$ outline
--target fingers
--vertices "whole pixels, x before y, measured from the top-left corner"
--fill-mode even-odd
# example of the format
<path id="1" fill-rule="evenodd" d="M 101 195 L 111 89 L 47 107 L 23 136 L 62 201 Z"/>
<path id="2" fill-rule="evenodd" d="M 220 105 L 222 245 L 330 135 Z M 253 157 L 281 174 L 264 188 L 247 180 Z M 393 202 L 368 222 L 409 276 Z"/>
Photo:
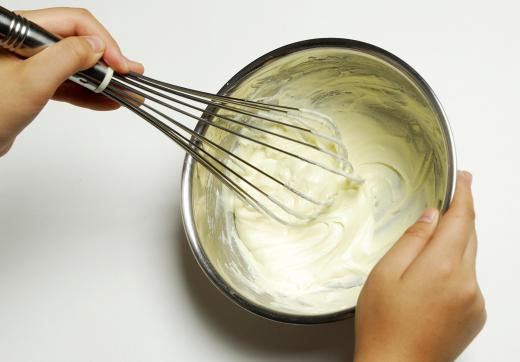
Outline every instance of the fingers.
<path id="1" fill-rule="evenodd" d="M 56 91 L 52 99 L 57 101 L 66 102 L 71 104 L 77 106 L 94 110 L 101 111 L 113 110 L 119 108 L 119 105 L 102 94 L 97 94 L 87 89 L 72 82 L 67 81 L 60 86 Z"/>
<path id="2" fill-rule="evenodd" d="M 28 80 L 28 84 L 32 84 L 36 91 L 40 94 L 44 94 L 49 98 L 53 95 L 58 87 L 71 75 L 79 71 L 87 69 L 95 65 L 102 55 L 105 49 L 105 44 L 101 38 L 94 36 L 86 37 L 71 37 L 63 39 L 56 44 L 25 60 L 23 64 L 23 71 Z"/>
<path id="3" fill-rule="evenodd" d="M 471 189 L 472 176 L 469 172 L 463 171 L 458 173 L 455 194 L 451 205 L 449 209 L 440 221 L 432 241 L 428 247 L 439 257 L 445 260 L 460 260 L 473 236 L 476 235 L 475 230 L 475 214 Z"/>
<path id="4" fill-rule="evenodd" d="M 53 100 L 65 102 L 81 107 L 99 111 L 112 110 L 119 108 L 119 104 L 111 100 L 107 97 L 101 94 L 94 93 L 75 83 L 67 81 L 61 84 L 52 97 Z M 130 71 L 142 74 L 144 70 L 141 64 L 137 63 L 136 64 L 130 63 Z M 133 95 L 137 98 L 137 103 L 143 103 L 144 99 L 137 95 Z"/>
<path id="5" fill-rule="evenodd" d="M 97 95 L 90 94 L 78 86 L 68 82 L 60 86 L 69 76 L 80 70 L 86 69 L 92 66 L 103 56 L 104 61 L 117 72 L 124 73 L 131 71 L 143 74 L 144 70 L 143 64 L 129 60 L 123 55 L 117 43 L 106 29 L 91 13 L 84 9 L 68 8 L 53 8 L 38 10 L 17 12 L 52 32 L 67 39 L 60 41 L 60 46 L 56 45 L 29 59 L 24 61 L 29 78 L 32 84 L 36 84 L 43 88 L 45 84 L 44 94 L 49 96 L 54 95 L 53 99 L 96 110 L 109 110 L 119 107 L 115 102 Z M 103 50 L 93 49 L 89 54 L 83 40 L 103 45 Z M 49 64 L 59 64 L 59 67 L 49 66 Z M 78 38 L 70 41 L 71 37 Z"/>
<path id="6" fill-rule="evenodd" d="M 32 11 L 20 12 L 23 16 L 52 32 L 62 37 L 95 35 L 102 39 L 106 45 L 106 49 L 103 58 L 107 64 L 119 73 L 126 73 L 132 68 L 142 72 L 143 68 L 141 64 L 127 59 L 122 53 L 119 46 L 110 34 L 100 22 L 86 9 L 70 8 L 52 8 Z"/>
<path id="7" fill-rule="evenodd" d="M 415 224 L 411 226 L 381 260 L 382 267 L 393 273 L 396 273 L 398 277 L 402 276 L 410 265 L 421 252 L 427 243 L 431 240 L 438 222 L 439 214 L 437 209 L 431 208 L 426 210 Z"/>
<path id="8" fill-rule="evenodd" d="M 126 59 L 128 60 L 129 68 L 130 71 L 135 72 L 141 74 L 143 74 L 145 69 L 143 65 L 143 64 L 140 63 L 132 60 Z"/>
<path id="9" fill-rule="evenodd" d="M 453 200 L 448 213 L 456 213 L 460 216 L 468 216 L 472 219 L 474 219 L 473 199 L 471 190 L 472 176 L 469 172 L 465 171 L 458 171 L 457 176 L 457 181 L 456 188 Z"/>
<path id="10" fill-rule="evenodd" d="M 112 110 L 119 108 L 119 104 L 113 101 L 101 94 L 96 94 L 72 82 L 65 82 L 61 84 L 52 97 L 53 100 L 65 102 L 81 107 L 99 111 Z M 144 70 L 141 64 L 138 63 L 134 64 L 130 61 L 130 70 L 142 74 Z M 136 96 L 141 104 L 144 101 L 142 97 Z"/>

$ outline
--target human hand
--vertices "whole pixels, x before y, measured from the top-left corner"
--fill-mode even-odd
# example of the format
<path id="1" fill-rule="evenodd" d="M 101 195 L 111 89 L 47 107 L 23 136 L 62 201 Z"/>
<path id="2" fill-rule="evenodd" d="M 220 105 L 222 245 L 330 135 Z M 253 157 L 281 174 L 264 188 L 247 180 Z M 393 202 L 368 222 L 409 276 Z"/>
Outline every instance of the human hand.
<path id="1" fill-rule="evenodd" d="M 118 104 L 101 95 L 94 93 L 66 79 L 73 74 L 91 67 L 101 58 L 117 72 L 123 74 L 131 71 L 142 73 L 144 69 L 141 64 L 127 59 L 122 53 L 118 45 L 108 32 L 87 10 L 74 8 L 51 8 L 39 10 L 16 12 L 64 39 L 28 59 L 23 60 L 4 50 L 0 50 L 0 111 L 0 157 L 7 152 L 17 136 L 38 114 L 50 99 L 67 102 L 77 106 L 98 110 L 110 110 L 118 108 Z"/>
<path id="2" fill-rule="evenodd" d="M 475 267 L 477 244 L 471 188 L 471 174 L 459 171 L 454 198 L 450 208 L 440 219 L 436 209 L 428 209 L 414 226 L 409 228 L 401 238 L 373 269 L 360 295 L 356 312 L 356 333 L 355 362 L 378 361 L 422 361 L 453 361 L 481 330 L 486 320 L 484 300 L 477 282 Z"/>

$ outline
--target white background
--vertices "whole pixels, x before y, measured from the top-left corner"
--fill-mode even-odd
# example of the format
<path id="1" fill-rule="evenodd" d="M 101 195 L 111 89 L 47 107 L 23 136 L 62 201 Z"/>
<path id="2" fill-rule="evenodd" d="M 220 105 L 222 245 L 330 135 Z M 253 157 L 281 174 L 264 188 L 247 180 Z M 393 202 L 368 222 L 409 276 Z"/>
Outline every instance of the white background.
<path id="1" fill-rule="evenodd" d="M 0 361 L 128 361 L 349 361 L 353 343 L 353 321 L 317 326 L 294 326 L 278 324 L 249 314 L 228 301 L 205 278 L 190 254 L 180 221 L 180 175 L 183 153 L 167 138 L 126 110 L 107 113 L 96 113 L 52 102 L 19 138 L 10 153 L 0 160 Z M 343 37 L 367 41 L 391 51 L 412 65 L 435 89 L 451 121 L 456 141 L 460 167 L 473 172 L 480 244 L 478 265 L 480 282 L 487 301 L 488 321 L 483 331 L 461 357 L 460 361 L 511 361 L 520 359 L 519 326 L 519 240 L 520 120 L 518 116 L 520 78 L 518 67 L 520 55 L 517 1 L 248 1 L 152 1 L 140 2 L 92 1 L 14 1 L 2 3 L 10 9 L 26 9 L 62 5 L 87 7 L 108 27 L 129 56 L 145 63 L 148 75 L 204 90 L 216 91 L 239 69 L 262 54 L 286 43 L 317 37 Z"/>

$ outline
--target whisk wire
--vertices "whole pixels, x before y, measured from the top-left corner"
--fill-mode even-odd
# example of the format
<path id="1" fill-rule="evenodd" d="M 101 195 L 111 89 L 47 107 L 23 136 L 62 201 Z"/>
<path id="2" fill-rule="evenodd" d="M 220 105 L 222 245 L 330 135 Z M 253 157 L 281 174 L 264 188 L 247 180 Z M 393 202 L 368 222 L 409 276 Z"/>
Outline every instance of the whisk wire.
<path id="1" fill-rule="evenodd" d="M 261 103 L 244 99 L 241 99 L 229 96 L 223 96 L 176 85 L 145 76 L 141 74 L 133 72 L 129 72 L 126 76 L 133 79 L 151 83 L 157 85 L 163 86 L 163 87 L 189 94 L 201 96 L 213 100 L 219 100 L 224 102 L 250 106 L 251 108 L 255 108 L 275 111 L 286 112 L 290 110 L 296 111 L 300 110 L 298 108 L 289 106 Z"/>
<path id="2" fill-rule="evenodd" d="M 139 116 L 169 137 L 240 198 L 256 209 L 285 224 L 291 223 L 294 218 L 307 221 L 316 216 L 316 205 L 327 207 L 331 197 L 311 196 L 308 188 L 300 190 L 296 186 L 300 171 L 312 173 L 317 170 L 324 170 L 343 177 L 353 183 L 363 182 L 351 174 L 353 170 L 336 126 L 328 117 L 294 107 L 204 92 L 161 81 L 133 72 L 123 75 L 116 74 L 104 63 L 100 62 L 69 77 L 70 80 L 96 93 L 101 93 Z M 0 6 L 0 46 L 23 58 L 27 58 L 60 41 L 59 37 L 26 19 Z M 290 157 L 287 170 L 275 168 L 271 173 L 272 164 L 256 164 L 240 154 L 240 148 L 254 146 L 253 150 L 267 153 L 276 152 L 275 160 L 282 160 L 281 165 Z M 175 118 L 180 115 L 195 120 L 204 125 L 199 132 L 184 125 Z M 303 201 L 311 203 L 313 207 L 296 210 Z M 260 177 L 270 181 L 268 185 L 256 184 Z M 206 133 L 207 127 L 214 127 L 219 133 Z M 212 135 L 221 136 L 224 143 L 212 139 Z M 292 171 L 291 166 L 293 160 L 301 161 Z M 290 198 L 279 191 L 291 191 Z M 169 110 L 175 112 L 175 116 L 168 115 Z M 201 116 L 195 115 L 193 111 L 202 112 Z M 307 165 L 319 168 L 310 170 Z M 280 209 L 288 215 L 279 214 Z"/>
<path id="3" fill-rule="evenodd" d="M 206 143 L 212 147 L 224 153 L 230 157 L 247 166 L 295 194 L 317 205 L 323 205 L 326 204 L 313 198 L 297 190 L 275 177 L 257 167 L 218 144 L 204 136 L 194 131 L 173 118 L 158 110 L 146 104 L 142 104 L 142 106 L 162 117 L 200 141 Z M 138 99 L 133 97 L 118 90 L 111 90 L 110 92 L 112 96 L 116 95 L 123 98 L 133 98 L 136 103 Z M 201 149 L 200 145 L 193 142 L 193 146 L 198 149 Z M 223 167 L 231 171 L 231 170 L 227 165 L 222 164 Z M 153 122 L 160 122 L 156 117 Z M 175 132 L 172 128 L 171 132 Z"/>
<path id="4" fill-rule="evenodd" d="M 142 80 L 142 83 L 159 88 L 160 89 L 167 92 L 190 100 L 208 105 L 215 106 L 223 110 L 227 110 L 238 114 L 266 121 L 290 128 L 298 129 L 298 130 L 311 133 L 309 129 L 263 116 L 256 113 L 246 111 L 242 109 L 229 106 L 228 104 L 236 104 L 262 110 L 283 112 L 287 114 L 288 110 L 278 110 L 276 105 L 266 105 L 258 103 L 254 106 L 250 106 L 250 102 L 239 103 L 234 101 L 234 98 L 230 98 L 230 101 L 226 101 L 225 97 L 219 96 L 216 101 L 208 97 L 203 98 L 195 96 L 198 91 L 192 90 L 190 88 L 191 93 L 185 93 L 176 90 L 177 86 L 167 83 L 157 81 L 157 84 L 148 80 L 153 78 L 146 77 L 146 80 Z M 152 89 L 145 87 L 141 84 L 119 76 L 115 75 L 115 78 L 139 88 L 144 89 L 152 93 L 166 98 L 177 103 L 182 104 L 193 109 L 204 112 L 205 110 L 184 102 L 172 97 L 167 97 L 163 94 Z M 218 117 L 222 117 L 222 115 L 214 115 Z"/>
<path id="5" fill-rule="evenodd" d="M 117 79 L 111 81 L 116 86 L 122 88 L 128 92 L 132 92 L 157 103 L 172 110 L 183 114 L 188 117 L 196 120 L 234 135 L 265 147 L 275 150 L 281 153 L 295 158 L 301 161 L 309 163 L 335 174 L 345 177 L 356 183 L 357 180 L 342 170 L 330 167 L 321 162 L 304 157 L 271 144 L 264 142 L 259 139 L 251 137 L 210 121 L 202 117 L 197 116 L 165 102 L 141 91 L 137 87 L 153 94 L 159 95 L 169 100 L 206 113 L 207 114 L 222 119 L 278 137 L 309 147 L 350 165 L 347 159 L 336 153 L 334 153 L 320 147 L 286 136 L 251 125 L 245 122 L 241 122 L 228 117 L 223 116 L 213 112 L 204 110 L 182 101 L 163 94 L 152 89 L 134 82 L 130 83 L 133 87 L 129 86 L 121 82 L 126 80 L 119 76 L 113 76 Z M 216 106 L 210 102 L 209 104 Z"/>
<path id="6" fill-rule="evenodd" d="M 161 105 L 183 114 L 191 118 L 216 127 L 221 129 L 223 129 L 215 125 L 215 123 L 201 117 L 198 117 L 192 114 L 152 96 L 146 94 L 134 87 L 139 87 L 144 90 L 153 94 L 160 95 L 165 98 L 176 103 L 204 113 L 207 115 L 227 121 L 245 127 L 293 142 L 303 145 L 324 153 L 339 160 L 339 161 L 348 162 L 348 160 L 336 153 L 331 152 L 316 145 L 300 140 L 266 129 L 222 115 L 218 113 L 198 107 L 178 99 L 168 96 L 163 95 L 158 92 L 134 82 L 127 81 L 133 88 L 129 87 L 118 80 L 112 80 L 116 86 L 135 93 L 143 97 L 145 97 Z M 274 122 L 284 126 L 289 126 L 296 129 L 307 132 L 312 132 L 305 128 L 279 122 L 265 118 L 260 118 L 262 119 Z M 246 113 L 248 116 L 254 114 L 250 113 Z M 215 103 L 207 103 L 215 106 Z M 231 107 L 230 110 L 235 111 Z"/>
<path id="7" fill-rule="evenodd" d="M 124 106 L 143 118 L 167 136 L 173 140 L 181 147 L 205 167 L 209 170 L 221 181 L 243 200 L 252 206 L 257 210 L 265 214 L 281 223 L 286 224 L 286 220 L 282 219 L 269 208 L 257 200 L 248 192 L 234 181 L 220 169 L 203 157 L 197 152 L 202 152 L 216 163 L 231 173 L 270 201 L 285 212 L 302 220 L 308 219 L 308 216 L 291 209 L 265 191 L 261 189 L 249 180 L 228 166 L 223 162 L 207 151 L 196 142 L 182 135 L 166 125 L 158 119 L 143 111 L 138 107 L 127 100 L 128 97 L 120 98 L 110 90 L 106 90 L 107 97 Z M 305 195 L 278 180 L 275 180 L 290 191 L 318 205 L 326 205 L 318 201 L 312 200 Z M 147 108 L 159 113 L 165 117 L 170 118 L 161 112 L 149 107 Z M 260 170 L 251 164 L 255 169 Z M 240 159 L 244 162 L 248 162 L 247 161 Z M 272 176 L 265 174 L 269 177 Z"/>

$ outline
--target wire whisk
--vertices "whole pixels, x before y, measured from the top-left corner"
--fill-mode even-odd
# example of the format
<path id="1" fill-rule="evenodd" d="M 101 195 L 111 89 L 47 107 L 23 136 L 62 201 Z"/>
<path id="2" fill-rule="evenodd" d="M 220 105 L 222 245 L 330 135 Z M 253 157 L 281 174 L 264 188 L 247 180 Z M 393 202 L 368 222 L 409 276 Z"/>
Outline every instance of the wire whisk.
<path id="1" fill-rule="evenodd" d="M 241 199 L 256 210 L 284 224 L 304 223 L 314 218 L 333 201 L 333 192 L 322 189 L 328 185 L 305 183 L 305 189 L 298 189 L 300 179 L 312 176 L 313 172 L 324 172 L 351 184 L 360 184 L 362 180 L 353 175 L 353 169 L 337 128 L 328 117 L 308 110 L 208 93 L 160 81 L 137 73 L 117 74 L 103 63 L 98 63 L 94 67 L 71 76 L 71 80 L 93 91 L 104 95 L 135 113 L 173 140 Z M 61 39 L 20 16 L 0 7 L 0 45 L 23 57 L 28 57 Z M 275 159 L 293 161 L 280 163 L 273 171 L 272 167 L 264 168 L 253 161 L 254 155 L 248 159 L 237 153 L 243 148 L 276 155 Z M 212 126 L 232 142 L 220 142 L 203 132 L 197 132 L 180 121 L 179 117 L 196 121 L 205 125 L 205 130 Z"/>

